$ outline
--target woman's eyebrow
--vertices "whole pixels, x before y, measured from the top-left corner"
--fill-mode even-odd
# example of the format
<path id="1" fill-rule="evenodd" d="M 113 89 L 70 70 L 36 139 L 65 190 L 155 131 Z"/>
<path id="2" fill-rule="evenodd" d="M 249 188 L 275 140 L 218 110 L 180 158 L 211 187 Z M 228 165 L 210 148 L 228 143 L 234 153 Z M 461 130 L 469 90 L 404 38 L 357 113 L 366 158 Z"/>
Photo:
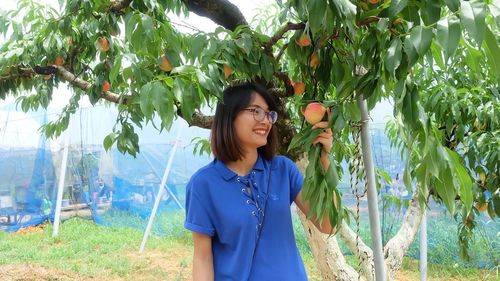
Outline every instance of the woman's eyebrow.
<path id="1" fill-rule="evenodd" d="M 266 109 L 261 106 L 257 104 L 250 104 L 248 107 L 260 108 L 266 111 L 269 109 Z"/>

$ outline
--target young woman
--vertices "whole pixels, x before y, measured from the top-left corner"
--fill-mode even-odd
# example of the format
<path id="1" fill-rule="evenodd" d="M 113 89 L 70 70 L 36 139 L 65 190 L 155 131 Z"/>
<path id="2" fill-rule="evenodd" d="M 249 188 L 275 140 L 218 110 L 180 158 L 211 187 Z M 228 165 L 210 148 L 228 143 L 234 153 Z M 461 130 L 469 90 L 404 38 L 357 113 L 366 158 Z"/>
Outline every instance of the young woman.
<path id="1" fill-rule="evenodd" d="M 215 160 L 195 173 L 187 186 L 185 227 L 192 232 L 194 244 L 193 277 L 195 281 L 204 280 L 227 281 L 232 280 L 243 281 L 308 280 L 294 237 L 290 207 L 294 201 L 304 214 L 309 212 L 309 206 L 302 200 L 301 193 L 303 177 L 294 163 L 288 158 L 275 155 L 278 142 L 274 124 L 278 118 L 276 102 L 266 90 L 254 84 L 248 83 L 227 88 L 223 93 L 223 102 L 217 105 L 211 133 L 211 145 Z M 321 122 L 314 126 L 325 129 L 314 142 L 323 144 L 322 163 L 325 170 L 328 166 L 327 152 L 331 148 L 332 132 L 327 126 L 327 122 Z M 313 221 L 320 231 L 331 234 L 332 229 L 326 216 L 321 224 L 313 217 Z"/>

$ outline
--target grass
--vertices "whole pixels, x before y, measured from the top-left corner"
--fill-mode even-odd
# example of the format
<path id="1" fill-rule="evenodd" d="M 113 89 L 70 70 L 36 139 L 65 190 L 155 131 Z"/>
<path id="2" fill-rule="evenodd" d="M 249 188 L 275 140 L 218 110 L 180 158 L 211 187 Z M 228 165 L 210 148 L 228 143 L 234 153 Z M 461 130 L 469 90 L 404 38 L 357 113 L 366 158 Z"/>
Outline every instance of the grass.
<path id="1" fill-rule="evenodd" d="M 191 260 L 193 247 L 190 233 L 183 228 L 184 214 L 179 212 L 159 217 L 152 236 L 149 240 L 145 251 L 142 255 L 137 254 L 143 235 L 142 230 L 130 227 L 105 227 L 94 224 L 92 221 L 79 218 L 74 218 L 63 223 L 60 228 L 60 236 L 52 238 L 52 224 L 47 224 L 20 234 L 0 232 L 0 275 L 4 274 L 1 266 L 14 265 L 30 265 L 52 270 L 46 279 L 41 277 L 35 280 L 55 280 L 49 276 L 70 276 L 66 279 L 56 280 L 90 280 L 94 279 L 105 280 L 190 280 Z M 495 280 L 494 272 L 471 268 L 456 264 L 446 265 L 429 264 L 428 275 L 431 279 L 438 280 Z M 303 230 L 297 218 L 294 223 L 297 244 L 302 256 L 311 281 L 320 281 L 321 277 L 316 267 Z M 406 276 L 411 276 L 410 280 L 418 280 L 418 261 L 406 257 L 403 262 L 402 270 Z M 357 264 L 352 255 L 348 255 L 347 259 L 350 264 Z M 136 225 L 144 226 L 142 222 L 138 219 L 129 219 Z M 119 214 L 120 219 L 126 219 L 125 214 Z M 489 274 L 492 279 L 482 279 Z M 113 217 L 107 220 L 112 221 Z"/>

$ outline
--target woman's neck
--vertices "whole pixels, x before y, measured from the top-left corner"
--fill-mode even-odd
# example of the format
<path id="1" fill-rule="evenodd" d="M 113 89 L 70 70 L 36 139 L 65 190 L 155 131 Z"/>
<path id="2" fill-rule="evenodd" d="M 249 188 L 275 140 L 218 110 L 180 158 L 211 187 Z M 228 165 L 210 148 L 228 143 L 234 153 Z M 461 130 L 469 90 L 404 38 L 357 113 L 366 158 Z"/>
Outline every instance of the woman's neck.
<path id="1" fill-rule="evenodd" d="M 252 153 L 246 153 L 243 157 L 242 159 L 236 161 L 225 163 L 228 168 L 240 176 L 243 176 L 248 174 L 256 163 L 258 156 L 257 150 L 256 150 Z"/>

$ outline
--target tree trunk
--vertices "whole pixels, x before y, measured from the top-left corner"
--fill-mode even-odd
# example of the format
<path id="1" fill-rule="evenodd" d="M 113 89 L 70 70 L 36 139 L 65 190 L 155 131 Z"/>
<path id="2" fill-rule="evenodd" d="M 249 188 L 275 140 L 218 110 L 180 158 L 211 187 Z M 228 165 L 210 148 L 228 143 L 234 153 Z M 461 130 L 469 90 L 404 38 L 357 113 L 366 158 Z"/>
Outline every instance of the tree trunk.
<path id="1" fill-rule="evenodd" d="M 408 209 L 405 214 L 402 224 L 397 234 L 392 238 L 388 242 L 384 248 L 385 248 L 384 254 L 387 271 L 388 280 L 394 280 L 395 274 L 401 267 L 403 258 L 407 250 L 414 239 L 422 219 L 423 214 L 418 201 L 418 189 L 414 194 Z M 426 193 L 425 197 L 427 197 Z"/>
<path id="2" fill-rule="evenodd" d="M 318 269 L 324 281 L 336 280 L 343 281 L 347 281 L 358 280 L 358 272 L 349 265 L 347 263 L 340 249 L 335 236 L 329 237 L 329 235 L 321 233 L 314 225 L 311 221 L 307 219 L 305 215 L 297 208 L 297 214 L 298 214 L 306 234 L 307 239 L 315 260 Z M 301 157 L 296 163 L 300 171 L 304 173 L 308 162 L 306 157 Z"/>
<path id="3" fill-rule="evenodd" d="M 347 264 L 338 244 L 335 236 L 328 237 L 328 235 L 320 232 L 308 218 L 297 208 L 297 213 L 299 216 L 303 226 L 318 269 L 324 281 L 336 280 L 343 281 L 349 281 L 358 280 L 358 273 L 351 266 Z M 367 280 L 363 278 L 360 280 Z"/>
<path id="4" fill-rule="evenodd" d="M 367 281 L 372 281 L 376 279 L 375 274 L 374 262 L 372 249 L 364 243 L 358 235 L 352 230 L 350 228 L 344 220 L 342 226 L 339 230 L 339 236 L 347 245 L 357 258 L 359 262 L 361 260 L 360 266 L 362 270 Z"/>
<path id="5" fill-rule="evenodd" d="M 375 280 L 375 275 L 372 250 L 360 239 L 356 244 L 356 234 L 344 221 L 337 235 L 335 236 L 328 237 L 328 235 L 321 233 L 306 217 L 297 207 L 297 212 L 301 221 L 318 269 L 324 281 L 336 280 L 343 281 L 349 281 L 358 280 L 358 273 L 354 268 L 347 264 L 337 242 L 336 237 L 338 235 L 347 245 L 350 249 L 361 261 L 361 267 L 365 275 L 359 279 L 368 281 Z M 395 274 L 400 268 L 402 264 L 403 258 L 408 248 L 414 239 L 419 227 L 423 213 L 420 208 L 418 201 L 417 189 L 412 199 L 403 219 L 402 224 L 398 232 L 387 244 L 384 248 L 384 257 L 387 280 L 394 280 Z M 307 165 L 307 159 L 302 156 L 296 163 L 300 170 L 304 172 Z"/>

